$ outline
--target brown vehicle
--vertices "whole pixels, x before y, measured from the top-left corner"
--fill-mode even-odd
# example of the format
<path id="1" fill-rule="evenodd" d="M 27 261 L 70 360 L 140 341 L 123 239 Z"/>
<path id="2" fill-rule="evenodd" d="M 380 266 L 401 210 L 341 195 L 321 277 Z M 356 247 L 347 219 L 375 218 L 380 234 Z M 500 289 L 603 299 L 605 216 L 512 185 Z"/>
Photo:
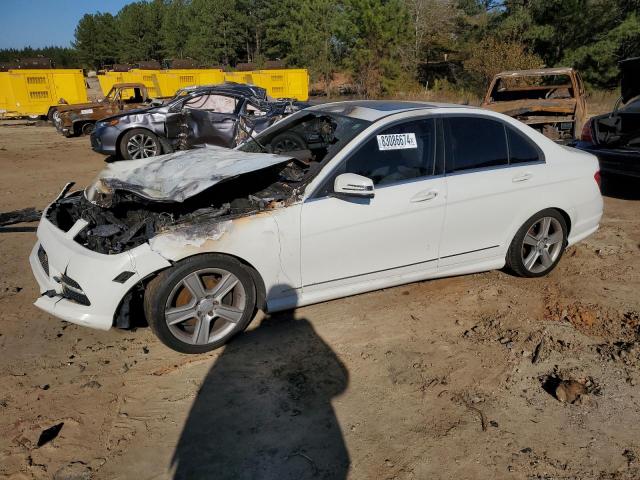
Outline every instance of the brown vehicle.
<path id="1" fill-rule="evenodd" d="M 495 76 L 490 85 L 481 107 L 511 116 L 534 128 L 553 140 L 571 141 L 581 130 L 586 118 L 586 98 L 584 85 L 578 72 L 571 68 L 562 67 L 502 72 Z"/>
<path id="2" fill-rule="evenodd" d="M 58 131 L 67 137 L 90 134 L 94 130 L 95 124 L 100 119 L 133 109 L 149 106 L 151 102 L 145 85 L 138 83 L 120 83 L 113 86 L 104 99 L 97 102 L 67 105 L 56 105 L 49 113 L 49 117 L 55 125 Z"/>

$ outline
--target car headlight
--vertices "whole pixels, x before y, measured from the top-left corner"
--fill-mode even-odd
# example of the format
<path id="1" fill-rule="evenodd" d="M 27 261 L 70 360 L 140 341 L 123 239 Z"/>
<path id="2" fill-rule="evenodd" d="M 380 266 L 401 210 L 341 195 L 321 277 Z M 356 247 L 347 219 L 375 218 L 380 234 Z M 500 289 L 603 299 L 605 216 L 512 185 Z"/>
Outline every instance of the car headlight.
<path id="1" fill-rule="evenodd" d="M 103 121 L 97 122 L 97 127 L 114 126 L 118 124 L 119 124 L 119 119 L 115 118 L 114 119 Z"/>

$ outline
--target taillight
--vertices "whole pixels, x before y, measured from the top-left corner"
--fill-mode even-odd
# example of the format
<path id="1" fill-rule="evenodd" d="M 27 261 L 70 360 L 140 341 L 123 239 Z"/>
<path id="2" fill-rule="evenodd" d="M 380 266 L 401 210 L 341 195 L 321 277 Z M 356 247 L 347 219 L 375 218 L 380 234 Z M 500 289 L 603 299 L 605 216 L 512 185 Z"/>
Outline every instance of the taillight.
<path id="1" fill-rule="evenodd" d="M 581 136 L 581 140 L 585 142 L 594 143 L 593 141 L 592 132 L 592 119 L 590 118 L 585 123 L 582 129 Z"/>
<path id="2" fill-rule="evenodd" d="M 600 190 L 601 188 L 601 175 L 599 170 L 597 171 L 596 171 L 594 175 L 594 179 L 597 184 Z"/>

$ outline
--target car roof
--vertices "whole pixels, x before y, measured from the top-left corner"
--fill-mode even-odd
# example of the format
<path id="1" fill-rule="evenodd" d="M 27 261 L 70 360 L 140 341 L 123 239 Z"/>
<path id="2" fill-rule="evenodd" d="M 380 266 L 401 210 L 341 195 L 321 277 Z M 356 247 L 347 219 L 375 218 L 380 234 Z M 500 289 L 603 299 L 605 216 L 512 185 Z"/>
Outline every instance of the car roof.
<path id="1" fill-rule="evenodd" d="M 207 91 L 233 93 L 245 96 L 246 97 L 254 97 L 260 99 L 266 99 L 266 90 L 263 88 L 255 85 L 245 84 L 241 84 L 233 82 L 226 82 L 221 84 L 201 86 L 185 87 L 185 89 L 190 94 L 196 92 Z"/>
<path id="2" fill-rule="evenodd" d="M 440 108 L 464 108 L 464 105 L 413 101 L 385 100 L 354 100 L 352 101 L 343 101 L 316 105 L 305 109 L 309 111 L 332 113 L 351 117 L 374 122 L 380 119 L 394 114 L 417 110 L 426 110 Z"/>

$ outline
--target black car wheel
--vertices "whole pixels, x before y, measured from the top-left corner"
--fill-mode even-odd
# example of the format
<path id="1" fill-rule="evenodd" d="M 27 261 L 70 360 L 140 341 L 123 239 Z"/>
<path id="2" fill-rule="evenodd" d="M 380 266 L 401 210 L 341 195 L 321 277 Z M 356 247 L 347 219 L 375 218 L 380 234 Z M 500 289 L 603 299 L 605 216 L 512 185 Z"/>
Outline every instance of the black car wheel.
<path id="1" fill-rule="evenodd" d="M 161 154 L 161 145 L 157 136 L 153 133 L 144 129 L 132 129 L 124 134 L 120 142 L 120 153 L 123 159 L 127 160 L 153 157 Z"/>
<path id="2" fill-rule="evenodd" d="M 86 123 L 82 125 L 81 130 L 83 135 L 90 135 L 95 129 L 95 124 L 92 122 L 88 123 Z"/>
<path id="3" fill-rule="evenodd" d="M 305 141 L 301 136 L 294 132 L 285 132 L 275 137 L 270 143 L 273 153 L 277 153 L 288 152 L 307 149 L 307 145 Z"/>

